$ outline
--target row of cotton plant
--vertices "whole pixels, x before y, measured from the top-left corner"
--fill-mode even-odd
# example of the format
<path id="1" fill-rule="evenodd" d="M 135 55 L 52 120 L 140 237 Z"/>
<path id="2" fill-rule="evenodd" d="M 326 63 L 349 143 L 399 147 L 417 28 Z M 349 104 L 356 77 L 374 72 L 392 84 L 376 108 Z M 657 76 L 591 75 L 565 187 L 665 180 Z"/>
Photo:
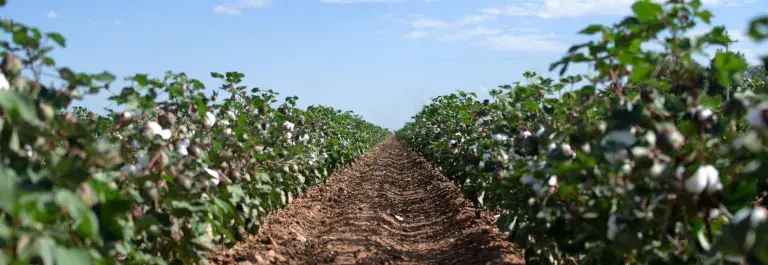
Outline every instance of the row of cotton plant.
<path id="1" fill-rule="evenodd" d="M 526 82 L 502 86 L 490 93 L 491 101 L 480 103 L 473 94 L 458 93 L 436 98 L 396 134 L 440 167 L 448 176 L 461 185 L 464 192 L 477 206 L 499 213 L 497 224 L 519 246 L 524 248 L 527 262 L 543 264 L 579 263 L 586 264 L 768 264 L 768 236 L 767 211 L 757 198 L 768 191 L 766 175 L 768 126 L 765 83 L 742 77 L 749 66 L 738 53 L 718 51 L 706 67 L 693 61 L 691 55 L 708 47 L 726 46 L 730 41 L 723 27 L 715 27 L 704 35 L 686 37 L 685 31 L 708 21 L 711 14 L 698 1 L 670 2 L 662 5 L 648 1 L 638 1 L 632 7 L 633 15 L 612 26 L 590 25 L 582 33 L 603 35 L 597 40 L 574 46 L 566 56 L 551 67 L 564 73 L 569 64 L 589 62 L 595 74 L 568 76 L 556 81 L 530 72 L 525 73 Z M 758 19 L 751 23 L 751 35 L 757 39 L 766 37 L 759 30 L 764 20 Z M 662 51 L 642 50 L 639 45 L 646 42 L 665 43 Z"/>
<path id="2" fill-rule="evenodd" d="M 106 72 L 94 74 L 78 73 L 58 65 L 48 54 L 54 45 L 65 46 L 65 39 L 57 33 L 42 33 L 37 29 L 7 20 L 0 20 L 0 27 L 11 36 L 2 45 L 2 73 L 0 77 L 0 217 L 0 264 L 205 264 L 209 253 L 218 246 L 229 246 L 258 231 L 266 215 L 282 208 L 309 186 L 324 181 L 331 172 L 360 156 L 376 143 L 388 137 L 390 132 L 367 122 L 357 115 L 322 106 L 296 107 L 296 96 L 278 100 L 276 92 L 241 85 L 243 75 L 237 72 L 211 73 L 222 85 L 208 96 L 202 83 L 183 74 L 170 72 L 159 78 L 141 74 L 127 77 L 128 85 L 116 91 L 109 86 L 115 77 Z M 95 94 L 106 89 L 113 90 L 110 100 L 122 109 L 102 116 L 78 107 L 65 111 L 85 94 Z M 59 73 L 53 85 L 45 85 L 38 79 L 42 70 Z"/>

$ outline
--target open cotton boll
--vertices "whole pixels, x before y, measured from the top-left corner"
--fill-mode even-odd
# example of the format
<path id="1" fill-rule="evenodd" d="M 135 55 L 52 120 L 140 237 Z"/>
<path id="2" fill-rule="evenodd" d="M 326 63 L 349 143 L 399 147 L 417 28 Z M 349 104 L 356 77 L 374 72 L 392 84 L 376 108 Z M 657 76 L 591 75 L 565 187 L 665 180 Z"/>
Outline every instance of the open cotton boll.
<path id="1" fill-rule="evenodd" d="M 306 134 L 302 134 L 304 135 L 300 136 L 299 141 L 305 144 L 310 140 L 310 137 Z"/>
<path id="2" fill-rule="evenodd" d="M 188 148 L 190 144 L 190 140 L 186 138 L 179 140 L 176 145 L 177 150 L 176 150 L 180 155 L 184 156 L 188 155 Z"/>
<path id="3" fill-rule="evenodd" d="M 746 117 L 746 121 L 750 128 L 752 128 L 764 131 L 768 130 L 768 101 L 766 101 L 761 103 L 756 107 L 750 110 Z"/>
<path id="4" fill-rule="evenodd" d="M 558 177 L 556 175 L 552 175 L 548 180 L 548 186 L 553 187 L 558 185 Z"/>
<path id="5" fill-rule="evenodd" d="M 500 133 L 497 133 L 492 135 L 492 139 L 496 141 L 506 141 L 508 140 L 508 136 Z"/>
<path id="6" fill-rule="evenodd" d="M 765 208 L 761 207 L 754 207 L 756 208 L 749 207 L 745 207 L 737 212 L 734 216 L 733 223 L 740 223 L 749 218 L 750 226 L 755 227 L 762 223 L 766 222 L 768 219 L 768 213 Z"/>
<path id="7" fill-rule="evenodd" d="M 159 123 L 153 121 L 146 123 L 146 127 L 151 131 L 152 135 L 160 136 L 162 140 L 166 140 L 170 139 L 171 135 L 171 131 L 167 129 L 163 129 Z"/>
<path id="8" fill-rule="evenodd" d="M 714 115 L 714 111 L 713 113 L 712 109 L 701 107 L 703 106 L 699 106 L 694 109 L 694 110 L 696 118 L 701 122 L 706 121 L 713 117 Z"/>
<path id="9" fill-rule="evenodd" d="M 227 135 L 231 135 L 233 134 L 233 130 L 231 128 L 227 128 L 224 130 L 224 134 Z"/>
<path id="10" fill-rule="evenodd" d="M 231 119 L 236 120 L 237 118 L 236 114 L 232 111 L 231 110 L 227 112 L 228 115 Z"/>
<path id="11" fill-rule="evenodd" d="M 708 165 L 701 165 L 696 171 L 689 179 L 685 181 L 685 187 L 688 192 L 695 193 L 701 193 L 705 190 L 710 193 L 722 190 L 723 186 L 719 176 L 719 172 L 714 166 Z"/>
<path id="12" fill-rule="evenodd" d="M 457 142 L 454 140 L 450 140 L 448 144 L 449 147 L 452 148 L 456 147 L 457 146 Z"/>
<path id="13" fill-rule="evenodd" d="M 532 136 L 532 133 L 529 131 L 523 131 L 520 136 L 523 138 L 526 138 Z"/>
<path id="14" fill-rule="evenodd" d="M 220 176 L 218 172 L 214 170 L 208 168 L 204 168 L 204 170 L 211 179 L 210 180 L 209 185 L 211 184 L 214 186 L 218 185 L 220 182 Z"/>
<path id="15" fill-rule="evenodd" d="M 207 128 L 211 128 L 216 122 L 216 116 L 211 112 L 206 112 L 204 122 L 204 126 Z"/>
<path id="16" fill-rule="evenodd" d="M 294 127 L 294 124 L 288 121 L 286 121 L 283 123 L 283 127 L 285 131 L 293 131 Z"/>
<path id="17" fill-rule="evenodd" d="M 0 73 L 0 91 L 10 90 L 10 85 L 9 81 L 8 81 L 3 73 Z"/>

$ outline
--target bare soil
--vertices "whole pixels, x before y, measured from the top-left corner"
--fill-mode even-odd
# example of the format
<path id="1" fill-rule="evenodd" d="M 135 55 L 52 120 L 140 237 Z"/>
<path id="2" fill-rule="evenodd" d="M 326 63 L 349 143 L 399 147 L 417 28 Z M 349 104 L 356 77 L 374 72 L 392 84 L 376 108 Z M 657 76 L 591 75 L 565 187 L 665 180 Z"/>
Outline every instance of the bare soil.
<path id="1" fill-rule="evenodd" d="M 222 250 L 212 254 L 209 260 L 215 264 L 524 264 L 521 253 L 505 240 L 492 223 L 493 217 L 482 211 L 478 219 L 470 202 L 463 198 L 456 185 L 452 184 L 426 161 L 398 140 L 392 138 L 376 146 L 356 162 L 331 175 L 327 183 L 310 188 L 304 196 L 296 199 L 284 210 L 269 217 L 259 234 L 229 249 Z"/>

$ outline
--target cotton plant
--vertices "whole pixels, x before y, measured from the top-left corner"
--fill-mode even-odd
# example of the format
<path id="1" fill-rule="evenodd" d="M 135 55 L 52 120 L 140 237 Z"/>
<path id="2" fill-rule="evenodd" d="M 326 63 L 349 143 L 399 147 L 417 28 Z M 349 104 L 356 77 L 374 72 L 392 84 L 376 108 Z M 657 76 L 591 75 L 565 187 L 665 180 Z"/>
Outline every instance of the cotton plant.
<path id="1" fill-rule="evenodd" d="M 744 60 L 734 53 L 726 51 L 717 52 L 707 66 L 694 65 L 688 58 L 694 52 L 719 44 L 715 39 L 728 39 L 721 28 L 716 27 L 694 43 L 684 37 L 676 39 L 663 34 L 688 31 L 696 22 L 706 24 L 710 13 L 695 2 L 658 4 L 650 1 L 638 1 L 632 7 L 632 17 L 616 25 L 594 25 L 584 28 L 583 34 L 603 36 L 595 41 L 573 47 L 563 59 L 551 65 L 565 73 L 570 64 L 590 61 L 589 74 L 562 77 L 559 81 L 528 72 L 523 75 L 527 81 L 490 91 L 490 103 L 463 104 L 464 91 L 436 97 L 396 134 L 431 161 L 441 166 L 476 206 L 501 212 L 497 226 L 510 233 L 510 239 L 526 252 L 526 259 L 544 264 L 562 264 L 569 257 L 580 259 L 580 264 L 628 263 L 696 264 L 700 263 L 745 264 L 749 260 L 768 263 L 766 241 L 757 235 L 767 232 L 765 208 L 753 205 L 760 192 L 766 192 L 765 163 L 768 123 L 765 90 L 759 83 L 743 83 Z M 476 138 L 460 142 L 472 152 L 447 152 L 458 126 L 449 123 L 458 117 L 473 117 L 466 122 Z M 649 51 L 627 47 L 668 38 L 667 51 Z M 752 36 L 760 36 L 760 22 L 754 22 Z M 702 76 L 685 71 L 702 71 Z M 736 93 L 727 88 L 738 86 Z"/>
<path id="2" fill-rule="evenodd" d="M 65 46 L 65 38 L 57 33 L 45 33 L 17 22 L 12 25 L 6 20 L 0 30 L 11 37 L 3 47 L 0 82 L 0 112 L 0 126 L 12 133 L 13 143 L 2 148 L 0 169 L 1 191 L 0 219 L 16 224 L 8 233 L 0 233 L 0 242 L 10 242 L 0 247 L 0 260 L 17 265 L 53 258 L 79 264 L 110 264 L 117 260 L 139 264 L 198 264 L 204 261 L 219 242 L 233 243 L 235 238 L 244 238 L 245 234 L 231 235 L 232 231 L 256 234 L 265 216 L 285 207 L 287 201 L 313 184 L 323 181 L 330 173 L 357 158 L 376 143 L 387 138 L 391 133 L 352 114 L 321 106 L 304 110 L 295 107 L 295 96 L 284 100 L 285 111 L 269 107 L 280 103 L 274 91 L 245 88 L 241 83 L 244 75 L 236 72 L 211 73 L 212 78 L 222 81 L 222 87 L 211 94 L 200 81 L 181 73 L 168 72 L 161 77 L 139 74 L 126 77 L 126 87 L 111 94 L 110 99 L 119 110 L 100 115 L 73 106 L 85 91 L 95 93 L 107 88 L 116 77 L 109 73 L 80 73 L 56 64 L 49 53 L 53 46 Z M 57 74 L 63 89 L 46 85 L 25 76 L 20 69 L 30 69 L 33 76 L 39 68 Z M 283 135 L 285 130 L 305 133 L 298 137 L 309 148 L 286 148 L 274 135 Z M 53 206 L 61 211 L 53 211 L 24 207 L 21 202 Z M 46 192 L 22 183 L 49 183 Z M 310 134 L 314 125 L 323 128 L 327 135 Z M 280 128 L 283 120 L 298 121 L 287 128 Z M 17 244 L 19 238 L 27 238 L 33 245 Z M 220 99 L 220 90 L 228 90 L 229 97 Z M 276 183 L 277 176 L 295 181 Z M 299 157 L 307 157 L 308 163 L 296 163 Z M 329 141 L 331 136 L 345 141 Z M 284 165 L 290 172 L 281 172 Z"/>

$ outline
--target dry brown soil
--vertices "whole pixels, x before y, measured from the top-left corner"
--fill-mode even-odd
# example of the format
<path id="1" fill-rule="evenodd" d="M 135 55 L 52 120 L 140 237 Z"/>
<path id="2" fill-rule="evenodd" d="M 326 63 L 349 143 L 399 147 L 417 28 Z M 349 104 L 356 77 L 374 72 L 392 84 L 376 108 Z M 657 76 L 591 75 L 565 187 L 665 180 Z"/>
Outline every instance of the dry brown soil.
<path id="1" fill-rule="evenodd" d="M 477 219 L 471 203 L 462 197 L 458 189 L 422 158 L 402 143 L 393 138 L 376 146 L 355 163 L 333 174 L 327 183 L 310 188 L 305 195 L 295 200 L 284 210 L 269 217 L 259 234 L 229 249 L 219 251 L 211 255 L 210 261 L 215 264 L 523 264 L 522 255 L 507 242 L 492 224 L 492 217 L 483 212 Z"/>

